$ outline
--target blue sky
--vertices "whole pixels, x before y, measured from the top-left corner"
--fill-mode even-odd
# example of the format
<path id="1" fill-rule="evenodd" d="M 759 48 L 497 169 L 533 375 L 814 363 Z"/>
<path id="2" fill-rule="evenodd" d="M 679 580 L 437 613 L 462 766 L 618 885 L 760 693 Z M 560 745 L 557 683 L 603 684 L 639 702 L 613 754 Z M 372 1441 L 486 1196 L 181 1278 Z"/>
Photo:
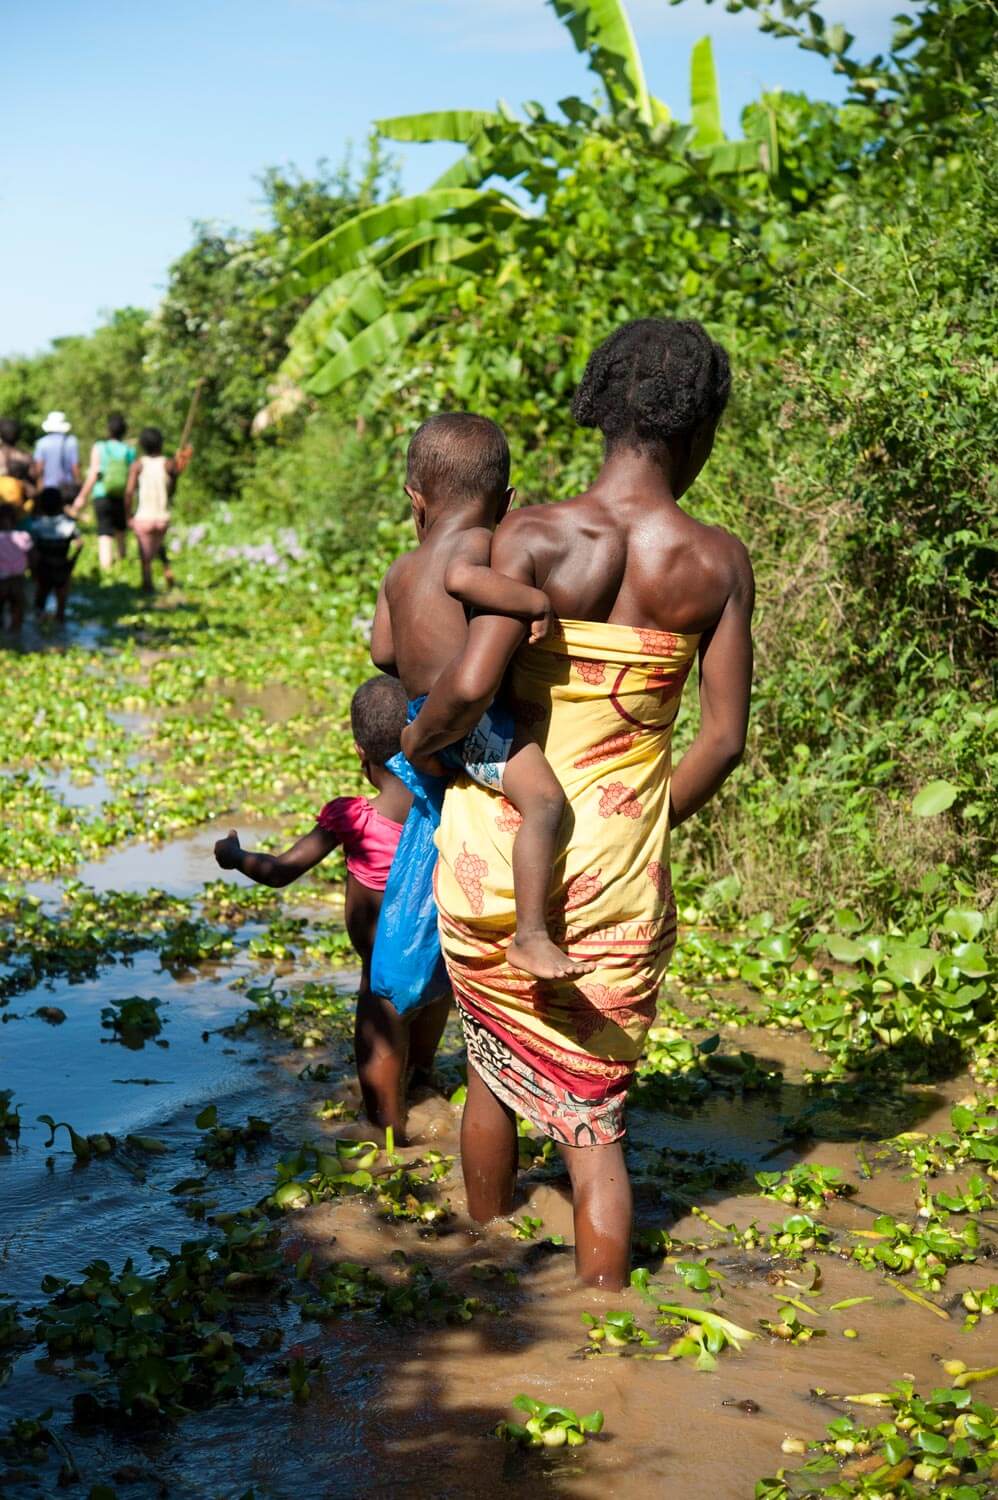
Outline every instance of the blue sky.
<path id="1" fill-rule="evenodd" d="M 350 139 L 359 146 L 375 117 L 443 107 L 491 107 L 500 96 L 515 106 L 529 98 L 552 104 L 570 92 L 590 98 L 595 84 L 545 0 L 132 0 L 49 0 L 43 8 L 15 0 L 3 22 L 3 74 L 19 83 L 4 112 L 8 135 L 0 169 L 0 354 L 35 351 L 60 334 L 87 332 L 115 305 L 155 306 L 171 259 L 186 247 L 194 220 L 251 226 L 260 217 L 254 178 L 266 165 L 294 162 L 305 171 L 324 155 L 336 164 Z M 823 60 L 759 33 L 754 17 L 692 0 L 674 9 L 664 0 L 631 0 L 630 9 L 651 89 L 682 116 L 686 109 L 689 47 L 705 32 L 713 37 L 727 128 L 735 131 L 741 107 L 766 87 L 802 88 L 818 96 L 839 97 L 839 88 Z M 885 47 L 899 0 L 824 0 L 822 13 L 855 31 L 861 56 Z M 404 188 L 424 187 L 453 157 L 457 147 L 399 148 Z"/>

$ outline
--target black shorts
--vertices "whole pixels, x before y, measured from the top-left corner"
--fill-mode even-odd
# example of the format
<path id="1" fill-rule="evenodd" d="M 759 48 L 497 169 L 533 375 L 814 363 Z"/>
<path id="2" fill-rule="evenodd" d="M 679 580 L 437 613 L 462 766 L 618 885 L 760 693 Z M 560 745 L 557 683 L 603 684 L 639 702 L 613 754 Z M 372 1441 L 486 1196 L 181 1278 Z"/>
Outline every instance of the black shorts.
<path id="1" fill-rule="evenodd" d="M 119 496 L 94 497 L 93 502 L 98 535 L 109 536 L 125 531 L 127 527 L 124 498 Z"/>

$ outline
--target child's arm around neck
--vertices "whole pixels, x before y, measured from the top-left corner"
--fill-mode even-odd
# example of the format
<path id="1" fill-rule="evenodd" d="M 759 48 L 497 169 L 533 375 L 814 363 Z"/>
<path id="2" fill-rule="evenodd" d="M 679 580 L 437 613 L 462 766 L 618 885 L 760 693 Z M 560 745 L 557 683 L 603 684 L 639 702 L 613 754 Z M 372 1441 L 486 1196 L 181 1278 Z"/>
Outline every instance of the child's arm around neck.
<path id="1" fill-rule="evenodd" d="M 552 616 L 550 602 L 542 589 L 495 571 L 490 565 L 492 534 L 483 527 L 462 533 L 456 540 L 453 555 L 446 570 L 444 581 L 447 591 L 465 605 L 481 613 L 506 616 L 531 622 L 530 643 L 542 640 L 549 630 Z"/>

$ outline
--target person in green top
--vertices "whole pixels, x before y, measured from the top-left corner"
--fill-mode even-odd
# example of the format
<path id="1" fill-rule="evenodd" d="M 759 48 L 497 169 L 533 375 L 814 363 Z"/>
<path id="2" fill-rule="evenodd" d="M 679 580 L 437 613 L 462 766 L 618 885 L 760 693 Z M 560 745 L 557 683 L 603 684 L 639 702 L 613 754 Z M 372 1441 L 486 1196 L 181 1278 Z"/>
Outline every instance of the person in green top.
<path id="1" fill-rule="evenodd" d="M 130 467 L 136 456 L 135 447 L 124 440 L 127 427 L 125 417 L 119 412 L 109 414 L 107 422 L 107 438 L 93 444 L 86 480 L 72 508 L 72 514 L 77 516 L 92 496 L 98 535 L 98 555 L 101 572 L 108 572 L 114 565 L 115 557 L 123 559 L 126 553 L 127 523 L 125 508 L 125 492 Z"/>

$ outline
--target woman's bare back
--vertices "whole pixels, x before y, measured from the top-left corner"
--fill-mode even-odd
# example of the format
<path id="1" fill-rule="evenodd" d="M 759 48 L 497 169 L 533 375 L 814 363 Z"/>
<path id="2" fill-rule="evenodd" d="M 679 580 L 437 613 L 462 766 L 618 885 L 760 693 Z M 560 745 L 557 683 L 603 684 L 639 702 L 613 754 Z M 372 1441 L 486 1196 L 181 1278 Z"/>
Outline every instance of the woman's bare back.
<path id="1" fill-rule="evenodd" d="M 637 497 L 608 499 L 593 491 L 559 505 L 528 508 L 508 517 L 497 532 L 494 549 L 495 565 L 507 572 L 517 560 L 529 561 L 533 583 L 547 592 L 556 613 L 563 617 L 692 634 L 707 632 L 718 623 L 740 576 L 749 571 L 744 546 L 730 533 L 694 520 L 673 501 L 651 504 Z"/>

